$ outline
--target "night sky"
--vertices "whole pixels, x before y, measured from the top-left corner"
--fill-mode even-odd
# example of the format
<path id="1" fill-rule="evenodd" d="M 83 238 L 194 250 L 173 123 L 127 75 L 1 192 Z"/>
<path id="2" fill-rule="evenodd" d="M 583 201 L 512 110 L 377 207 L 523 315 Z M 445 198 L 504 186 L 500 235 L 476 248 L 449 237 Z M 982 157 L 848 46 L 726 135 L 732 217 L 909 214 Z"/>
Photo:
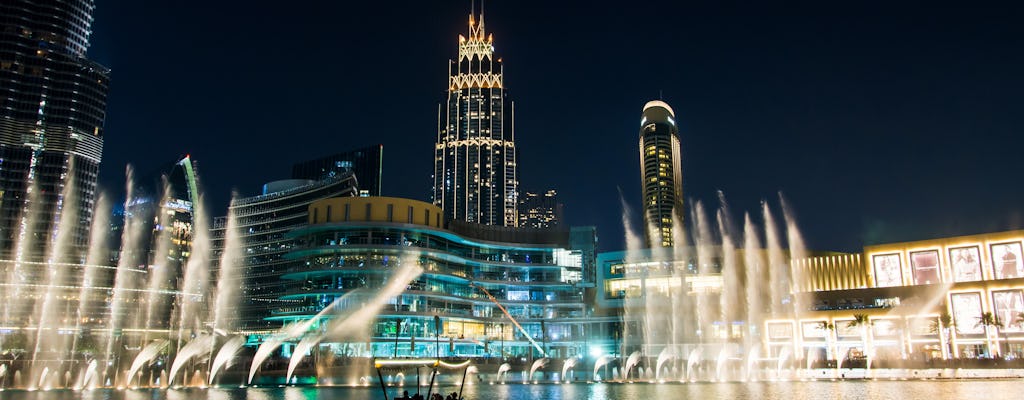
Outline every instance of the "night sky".
<path id="1" fill-rule="evenodd" d="M 716 191 L 722 189 L 734 210 L 756 210 L 762 198 L 775 204 L 781 190 L 795 209 L 806 240 L 812 249 L 855 251 L 868 244 L 1022 228 L 1024 216 L 1024 11 L 1015 4 L 990 4 L 969 9 L 922 3 L 879 1 L 757 5 L 723 2 L 637 1 L 618 4 L 582 1 L 503 0 L 486 3 L 486 26 L 505 65 L 505 86 L 515 105 L 521 191 L 558 190 L 569 225 L 597 225 L 603 252 L 623 248 L 619 189 L 633 208 L 640 204 L 638 136 L 641 107 L 660 96 L 676 110 L 683 147 L 684 191 L 688 199 L 716 202 Z M 213 212 L 222 216 L 232 191 L 253 196 L 264 182 L 289 177 L 292 163 L 372 144 L 384 144 L 383 195 L 429 200 L 438 107 L 446 99 L 447 61 L 457 55 L 457 35 L 466 32 L 470 1 L 220 1 L 98 0 L 89 57 L 113 69 L 100 183 L 115 194 L 122 189 L 126 163 L 144 173 L 188 153 L 198 160 L 202 184 Z"/>

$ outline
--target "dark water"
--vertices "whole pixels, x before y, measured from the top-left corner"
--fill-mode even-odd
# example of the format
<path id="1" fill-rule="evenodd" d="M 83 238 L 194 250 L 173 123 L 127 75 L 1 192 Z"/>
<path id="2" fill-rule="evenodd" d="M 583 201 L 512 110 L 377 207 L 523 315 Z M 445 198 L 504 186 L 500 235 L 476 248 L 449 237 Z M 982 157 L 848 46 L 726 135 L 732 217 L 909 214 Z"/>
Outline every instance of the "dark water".
<path id="1" fill-rule="evenodd" d="M 936 400 L 947 399 L 1024 400 L 1024 380 L 1013 380 L 923 381 L 767 382 L 749 383 L 642 384 L 492 385 L 467 386 L 463 394 L 467 400 L 487 399 L 514 400 L 584 400 L 657 400 L 666 399 L 733 400 L 759 399 L 776 400 L 862 399 Z M 344 388 L 340 387 L 276 387 L 272 388 L 233 388 L 162 390 L 143 389 L 118 391 L 114 390 L 28 392 L 11 390 L 0 392 L 0 399 L 7 400 L 297 400 L 370 400 L 384 399 L 379 387 Z M 457 387 L 442 387 L 445 392 L 458 391 Z M 393 387 L 388 394 L 389 399 L 396 397 Z"/>

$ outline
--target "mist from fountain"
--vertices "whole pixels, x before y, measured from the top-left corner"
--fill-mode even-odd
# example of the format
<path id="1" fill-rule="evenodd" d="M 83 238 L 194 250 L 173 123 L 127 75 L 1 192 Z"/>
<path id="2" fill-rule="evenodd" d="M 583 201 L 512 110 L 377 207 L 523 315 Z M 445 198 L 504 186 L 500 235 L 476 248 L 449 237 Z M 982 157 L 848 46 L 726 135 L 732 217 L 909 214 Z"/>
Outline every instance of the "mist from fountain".
<path id="1" fill-rule="evenodd" d="M 599 378 L 598 371 L 603 367 L 610 363 L 614 358 L 610 355 L 602 355 L 595 361 L 592 375 L 595 380 L 600 380 Z"/>
<path id="2" fill-rule="evenodd" d="M 627 358 L 622 370 L 622 379 L 627 380 L 629 379 L 629 376 L 632 369 L 634 367 L 639 363 L 642 354 L 638 351 L 634 351 Z"/>
<path id="3" fill-rule="evenodd" d="M 700 363 L 702 355 L 703 349 L 702 347 L 695 347 L 690 353 L 687 361 L 686 380 L 691 381 L 695 381 L 696 366 Z"/>
<path id="4" fill-rule="evenodd" d="M 44 236 L 29 234 L 34 226 L 42 224 L 41 190 L 33 179 L 23 205 L 13 258 L 9 260 L 0 295 L 5 301 L 0 322 L 32 336 L 26 338 L 25 357 L 19 361 L 17 352 L 11 364 L 2 364 L 6 375 L 14 375 L 19 388 L 81 388 L 127 384 L 120 380 L 123 357 L 134 357 L 133 370 L 154 360 L 143 345 L 155 339 L 162 343 L 169 339 L 177 344 L 171 350 L 171 358 L 182 348 L 183 338 L 204 331 L 203 321 L 209 321 L 207 300 L 211 241 L 208 218 L 200 199 L 184 203 L 171 200 L 170 184 L 164 176 L 160 199 L 153 200 L 137 188 L 134 169 L 129 165 L 126 170 L 124 213 L 116 266 L 109 265 L 112 259 L 108 239 L 111 223 L 110 200 L 100 191 L 94 204 L 87 242 L 75 243 L 75 235 L 86 231 L 81 227 L 75 178 L 70 179 L 56 198 L 54 220 L 47 223 L 54 228 Z M 172 238 L 171 228 L 183 229 L 181 225 L 172 226 L 170 207 L 178 207 L 190 203 L 193 211 L 192 231 L 175 231 L 193 236 Z M 229 288 L 223 288 L 215 308 L 226 311 L 237 298 Z M 239 233 L 228 230 L 225 236 L 232 254 L 239 254 Z M 175 359 L 179 364 L 202 355 L 193 346 Z M 220 281 L 233 279 L 228 273 L 237 273 L 240 258 L 221 271 Z M 190 240 L 192 248 L 172 253 L 172 240 Z M 215 341 L 201 334 L 199 343 L 209 343 L 207 349 L 212 350 Z M 231 328 L 221 320 L 214 323 L 220 333 Z M 155 364 L 153 373 L 167 374 L 161 362 Z M 179 271 L 174 263 L 179 260 L 188 262 Z M 180 275 L 181 291 L 173 286 Z M 233 350 L 224 354 L 236 354 L 241 344 Z M 28 386 L 21 386 L 23 373 Z"/>
<path id="5" fill-rule="evenodd" d="M 141 240 L 144 225 L 131 216 L 131 211 L 135 198 L 134 169 L 129 165 L 126 169 L 126 199 L 124 205 L 124 224 L 121 241 L 122 245 L 117 266 L 117 271 L 115 275 L 113 297 L 111 301 L 111 308 L 108 335 L 105 354 L 109 357 L 114 354 L 115 339 L 123 327 L 123 307 L 132 300 L 129 296 L 133 296 L 137 278 L 134 274 L 137 263 L 134 262 L 135 254 L 142 245 Z"/>
<path id="6" fill-rule="evenodd" d="M 153 361 L 164 348 L 168 346 L 169 341 L 165 339 L 158 339 L 146 345 L 139 353 L 134 360 L 126 376 L 125 386 L 130 386 L 136 375 L 145 365 Z M 144 386 L 142 382 L 140 382 L 139 386 Z"/>
<path id="7" fill-rule="evenodd" d="M 293 350 L 292 356 L 290 359 L 286 375 L 286 382 L 290 382 L 294 372 L 297 367 L 305 357 L 308 352 L 321 342 L 323 336 L 317 335 L 305 335 L 300 341 Z"/>
<path id="8" fill-rule="evenodd" d="M 75 314 L 75 332 L 80 332 L 82 328 L 82 320 L 95 305 L 96 297 L 94 293 L 97 283 L 100 279 L 103 268 L 107 261 L 102 255 L 107 254 L 108 244 L 108 233 L 111 209 L 108 198 L 104 193 L 100 193 L 97 197 L 92 223 L 90 227 L 90 236 L 86 259 L 83 269 L 83 276 L 81 286 L 79 290 L 79 300 Z M 79 347 L 78 339 L 80 335 L 75 335 L 71 348 L 71 354 L 76 354 Z"/>
<path id="9" fill-rule="evenodd" d="M 571 357 L 564 360 L 561 375 L 561 380 L 565 382 L 570 382 L 568 374 L 577 364 L 580 358 L 575 357 Z"/>
<path id="10" fill-rule="evenodd" d="M 533 380 L 534 375 L 537 370 L 544 367 L 549 363 L 550 359 L 545 357 L 545 358 L 538 359 L 533 362 L 530 368 L 529 373 L 527 376 L 527 380 Z"/>
<path id="11" fill-rule="evenodd" d="M 78 217 L 73 185 L 67 184 L 63 189 L 57 205 L 58 215 L 52 238 L 48 245 L 46 260 L 46 276 L 45 280 L 46 288 L 42 303 L 37 303 L 34 315 L 39 316 L 39 320 L 34 347 L 31 360 L 34 366 L 39 360 L 39 353 L 45 350 L 50 351 L 65 347 L 61 342 L 64 335 L 59 335 L 58 330 L 62 321 L 57 320 L 59 309 L 58 302 L 61 289 L 66 279 L 65 275 L 68 268 L 64 264 L 71 250 L 72 232 L 68 229 L 58 229 L 62 226 L 69 226 L 77 222 Z M 46 377 L 39 377 L 41 383 Z"/>
<path id="12" fill-rule="evenodd" d="M 220 348 L 212 362 L 209 374 L 209 380 L 208 384 L 213 385 L 216 377 L 221 370 L 230 367 L 245 343 L 245 337 L 241 336 L 233 336 L 224 343 Z"/>
<path id="13" fill-rule="evenodd" d="M 207 354 L 210 347 L 213 346 L 214 335 L 206 334 L 201 334 L 189 342 L 179 350 L 171 365 L 170 371 L 167 378 L 167 384 L 172 386 L 180 369 L 187 362 L 193 358 L 201 354 Z M 187 376 L 183 380 L 187 382 Z"/>
<path id="14" fill-rule="evenodd" d="M 722 346 L 719 352 L 716 362 L 716 380 L 721 382 L 726 380 L 725 372 L 726 364 L 729 358 L 729 350 L 728 346 Z"/>
<path id="15" fill-rule="evenodd" d="M 674 351 L 674 347 L 666 346 L 659 354 L 656 361 L 655 374 L 655 379 L 661 379 L 661 373 L 664 363 L 675 359 L 676 355 Z"/>
<path id="16" fill-rule="evenodd" d="M 157 210 L 155 218 L 156 222 L 155 245 L 153 258 L 149 267 L 147 275 L 148 280 L 146 288 L 146 312 L 139 316 L 145 318 L 143 326 L 148 327 L 156 327 L 161 325 L 161 321 L 166 322 L 168 317 L 165 312 L 168 308 L 168 297 L 163 291 L 170 290 L 169 282 L 173 280 L 177 271 L 172 271 L 168 259 L 171 248 L 171 238 L 170 219 L 168 213 Z M 162 182 L 162 193 L 157 207 L 161 207 L 169 202 L 172 196 L 170 187 L 164 176 Z M 152 332 L 147 330 L 143 340 L 148 341 Z"/>
<path id="17" fill-rule="evenodd" d="M 199 199 L 193 206 L 193 234 L 190 255 L 184 267 L 182 293 L 177 307 L 179 311 L 178 322 L 178 339 L 179 345 L 186 333 L 202 330 L 202 322 L 207 319 L 206 310 L 204 306 L 205 296 L 209 289 L 209 263 L 212 256 L 209 231 L 210 225 L 202 195 Z"/>
<path id="18" fill-rule="evenodd" d="M 504 383 L 507 376 L 508 371 L 512 370 L 509 363 L 504 363 L 500 365 L 496 374 L 496 378 L 499 382 Z"/>
<path id="19" fill-rule="evenodd" d="M 79 383 L 74 387 L 75 390 L 92 389 L 97 386 L 96 378 L 97 380 L 97 360 L 94 359 L 89 362 L 84 371 L 80 374 L 82 378 L 81 378 Z"/>
<path id="20" fill-rule="evenodd" d="M 776 379 L 782 379 L 781 371 L 791 355 L 792 355 L 792 351 L 790 347 L 783 347 L 780 351 L 777 362 L 776 367 Z"/>
<path id="21" fill-rule="evenodd" d="M 721 273 L 723 281 L 723 287 L 720 296 L 720 319 L 723 323 L 727 338 L 732 333 L 732 322 L 739 319 L 738 311 L 742 305 L 739 294 L 742 287 L 735 243 L 733 236 L 736 230 L 732 220 L 730 211 L 723 192 L 718 191 L 719 203 L 719 208 L 716 213 L 716 219 L 721 237 L 722 267 Z"/>
<path id="22" fill-rule="evenodd" d="M 276 333 L 267 337 L 258 347 L 251 364 L 249 374 L 246 383 L 250 384 L 256 372 L 269 356 L 279 347 L 287 341 L 303 336 L 316 323 L 333 311 L 335 307 L 348 299 L 357 295 L 360 291 L 356 290 L 347 293 L 337 298 L 331 303 L 309 319 L 292 323 L 283 327 Z"/>
<path id="23" fill-rule="evenodd" d="M 3 321 L 5 326 L 18 322 L 12 320 L 11 313 L 30 308 L 33 306 L 25 303 L 32 299 L 26 299 L 22 292 L 25 285 L 30 283 L 26 263 L 31 262 L 30 255 L 26 254 L 33 246 L 34 235 L 30 232 L 37 224 L 37 220 L 40 208 L 38 181 L 31 178 L 35 168 L 30 168 L 30 183 L 26 189 L 26 194 L 19 218 L 19 223 L 17 235 L 15 239 L 15 251 L 12 268 L 8 268 L 9 274 L 5 282 L 15 284 L 8 291 L 4 305 Z"/>
<path id="24" fill-rule="evenodd" d="M 285 327 L 276 335 L 271 337 L 259 346 L 250 368 L 247 383 L 250 384 L 260 366 L 280 345 L 289 340 L 304 336 L 300 344 L 304 346 L 303 351 L 295 350 L 289 364 L 288 379 L 307 351 L 324 339 L 337 340 L 363 340 L 368 337 L 369 328 L 382 308 L 394 298 L 404 292 L 409 283 L 420 275 L 424 271 L 417 263 L 417 257 L 411 253 L 399 257 L 398 266 L 385 283 L 368 302 L 363 303 L 357 308 L 338 310 L 336 306 L 342 304 L 349 298 L 362 295 L 365 291 L 356 290 L 339 297 L 312 318 Z M 323 317 L 330 317 L 321 334 L 306 334 L 313 325 Z"/>
<path id="25" fill-rule="evenodd" d="M 701 201 L 693 202 L 689 212 L 690 227 L 686 230 L 678 220 L 673 221 L 673 240 L 676 246 L 670 250 L 658 248 L 645 250 L 632 225 L 632 212 L 623 200 L 623 218 L 627 247 L 625 262 L 637 266 L 625 269 L 625 278 L 637 281 L 638 291 L 629 293 L 624 300 L 624 328 L 621 354 L 659 354 L 653 373 L 659 380 L 669 354 L 686 354 L 669 348 L 688 348 L 690 352 L 686 379 L 695 379 L 694 368 L 699 365 L 702 346 L 708 346 L 718 354 L 714 377 L 723 380 L 728 361 L 736 355 L 758 348 L 757 360 L 761 358 L 759 343 L 763 340 L 766 317 L 794 318 L 798 307 L 792 297 L 795 279 L 790 260 L 794 257 L 806 257 L 807 252 L 791 211 L 780 193 L 782 220 L 766 201 L 762 202 L 756 215 L 764 222 L 760 228 L 751 213 L 744 213 L 740 230 L 733 225 L 731 210 L 722 193 L 718 192 L 719 206 L 714 210 L 708 210 Z M 627 377 L 634 366 L 627 358 L 623 365 L 623 376 Z M 722 283 L 716 288 L 702 284 L 716 278 Z M 647 225 L 648 237 L 655 237 L 661 233 Z M 744 350 L 732 345 L 738 339 Z M 742 326 L 743 330 L 735 330 L 734 325 Z M 634 343 L 638 336 L 643 343 Z"/>
<path id="26" fill-rule="evenodd" d="M 744 234 L 745 282 L 759 282 L 763 274 L 763 261 L 760 250 L 761 248 L 760 239 L 754 227 L 748 212 L 744 214 Z M 763 295 L 760 285 L 747 284 L 746 289 L 746 305 L 747 313 L 746 320 L 748 324 L 744 332 L 745 348 L 752 348 L 757 341 L 755 335 L 757 329 L 762 326 L 762 318 L 763 308 L 762 303 Z"/>
<path id="27" fill-rule="evenodd" d="M 238 216 L 233 212 L 229 210 L 225 227 L 224 247 L 220 259 L 213 311 L 213 322 L 212 327 L 215 333 L 219 330 L 229 332 L 234 330 L 233 321 L 226 315 L 233 310 L 232 305 L 237 301 L 243 260 L 243 245 L 241 235 L 238 234 Z M 212 345 L 209 352 L 213 353 Z M 232 198 L 238 198 L 236 193 Z"/>
<path id="28" fill-rule="evenodd" d="M 756 370 L 757 365 L 760 360 L 759 356 L 760 354 L 760 344 L 758 343 L 750 347 L 749 350 L 746 361 L 745 369 L 746 371 L 746 380 L 753 381 L 757 379 Z"/>

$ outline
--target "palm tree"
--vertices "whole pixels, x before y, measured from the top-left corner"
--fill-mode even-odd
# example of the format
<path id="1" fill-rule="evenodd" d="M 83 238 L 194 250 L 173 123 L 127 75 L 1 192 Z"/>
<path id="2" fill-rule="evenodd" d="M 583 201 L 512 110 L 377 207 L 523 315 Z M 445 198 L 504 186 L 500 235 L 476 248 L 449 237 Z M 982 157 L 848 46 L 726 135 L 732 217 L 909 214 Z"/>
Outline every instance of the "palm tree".
<path id="1" fill-rule="evenodd" d="M 826 351 L 827 349 L 826 359 L 834 359 L 835 355 L 835 351 L 833 349 L 834 340 L 833 339 L 833 335 L 836 329 L 835 325 L 828 321 L 820 321 L 819 324 L 818 329 L 824 330 L 826 334 Z"/>
<path id="2" fill-rule="evenodd" d="M 997 337 L 999 336 L 1003 325 L 997 315 L 990 312 L 983 312 L 977 321 L 976 327 L 983 327 L 985 331 L 986 341 L 989 345 L 989 352 L 992 353 L 991 343 L 989 339 L 990 337 L 990 328 L 995 328 Z M 1000 354 L 1002 353 L 1001 348 L 997 345 L 996 352 Z"/>
<path id="3" fill-rule="evenodd" d="M 867 314 L 855 314 L 852 320 L 847 323 L 847 327 L 850 328 L 859 327 L 861 331 L 862 341 L 864 345 L 864 355 L 866 359 L 866 368 L 870 368 L 871 356 L 872 350 L 870 347 L 871 330 L 869 329 L 872 324 L 872 322 Z"/>
<path id="4" fill-rule="evenodd" d="M 952 356 L 951 341 L 951 330 L 955 330 L 955 324 L 951 315 L 947 312 L 943 312 L 935 319 L 931 321 L 931 326 L 930 331 L 939 335 L 940 337 L 940 344 L 943 348 L 944 358 L 948 358 Z"/>

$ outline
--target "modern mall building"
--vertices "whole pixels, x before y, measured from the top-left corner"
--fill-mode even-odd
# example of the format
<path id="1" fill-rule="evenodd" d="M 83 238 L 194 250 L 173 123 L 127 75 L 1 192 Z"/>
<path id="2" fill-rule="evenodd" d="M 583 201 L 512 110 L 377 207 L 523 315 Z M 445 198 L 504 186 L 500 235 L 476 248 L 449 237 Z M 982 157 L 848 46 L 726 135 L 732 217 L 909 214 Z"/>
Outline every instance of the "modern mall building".
<path id="1" fill-rule="evenodd" d="M 353 172 L 344 172 L 333 177 L 318 181 L 296 179 L 272 182 L 265 185 L 262 195 L 233 199 L 228 210 L 229 216 L 216 219 L 212 231 L 214 260 L 222 260 L 225 251 L 230 215 L 236 218 L 237 234 L 244 248 L 237 256 L 242 258 L 236 265 L 242 266 L 242 272 L 236 275 L 235 287 L 241 288 L 238 309 L 228 314 L 230 326 L 247 333 L 264 333 L 280 328 L 280 323 L 269 318 L 274 311 L 282 307 L 279 303 L 284 282 L 279 279 L 283 271 L 292 268 L 296 261 L 285 258 L 285 254 L 291 251 L 294 244 L 288 232 L 306 226 L 308 208 L 314 201 L 341 196 L 356 196 L 358 190 Z M 212 276 L 217 276 L 220 267 L 218 262 L 212 269 Z"/>
<path id="2" fill-rule="evenodd" d="M 584 330 L 587 315 L 583 300 L 583 256 L 594 249 L 570 249 L 570 231 L 515 228 L 447 221 L 441 208 L 425 202 L 391 197 L 339 197 L 312 202 L 305 225 L 286 235 L 296 244 L 283 258 L 293 261 L 281 277 L 283 288 L 273 319 L 285 322 L 307 320 L 339 298 L 344 298 L 337 308 L 359 308 L 383 288 L 394 270 L 409 263 L 419 264 L 424 273 L 406 284 L 400 296 L 390 299 L 373 321 L 366 321 L 371 338 L 353 343 L 332 343 L 336 352 L 359 356 L 484 357 L 568 357 L 583 353 L 587 339 Z M 441 324 L 435 328 L 435 317 L 439 318 Z"/>
<path id="3" fill-rule="evenodd" d="M 798 321 L 773 321 L 768 328 L 768 340 L 772 343 L 843 356 L 849 349 L 856 352 L 868 347 L 878 358 L 992 358 L 1018 359 L 1024 356 L 1024 267 L 1021 256 L 1024 230 L 866 246 L 862 255 L 819 257 L 796 261 L 793 268 L 806 270 L 809 279 L 798 284 L 799 294 L 807 308 Z M 851 323 L 859 315 L 868 316 L 871 328 L 863 332 Z"/>
<path id="4" fill-rule="evenodd" d="M 615 252 L 598 254 L 598 315 L 613 316 L 626 337 L 631 334 L 631 325 L 644 325 L 647 314 L 639 311 L 651 305 L 649 299 L 662 297 L 688 304 L 689 314 L 680 318 L 683 327 L 677 338 L 691 347 L 720 342 L 759 344 L 767 357 L 789 357 L 817 362 L 873 359 L 873 365 L 943 359 L 1003 358 L 1016 360 L 1024 356 L 1024 265 L 1022 261 L 1023 230 L 866 246 L 862 253 L 817 253 L 789 262 L 787 295 L 770 300 L 763 290 L 771 281 L 766 274 L 760 279 L 739 278 L 739 284 L 729 285 L 729 268 L 723 268 L 722 248 L 704 249 L 718 255 L 706 258 L 713 266 L 700 274 L 694 260 L 659 262 L 650 249 L 633 252 Z M 746 271 L 750 260 L 765 259 L 766 255 L 748 254 L 735 249 L 730 257 L 736 270 Z M 617 340 L 616 347 L 604 348 L 605 353 L 628 353 Z M 740 317 L 722 318 L 728 310 L 740 309 Z M 753 306 L 759 318 L 743 317 Z M 701 326 L 700 313 L 713 315 Z M 746 297 L 752 286 L 760 299 Z M 664 293 L 686 294 L 683 301 Z M 642 326 L 632 331 L 651 330 Z"/>

